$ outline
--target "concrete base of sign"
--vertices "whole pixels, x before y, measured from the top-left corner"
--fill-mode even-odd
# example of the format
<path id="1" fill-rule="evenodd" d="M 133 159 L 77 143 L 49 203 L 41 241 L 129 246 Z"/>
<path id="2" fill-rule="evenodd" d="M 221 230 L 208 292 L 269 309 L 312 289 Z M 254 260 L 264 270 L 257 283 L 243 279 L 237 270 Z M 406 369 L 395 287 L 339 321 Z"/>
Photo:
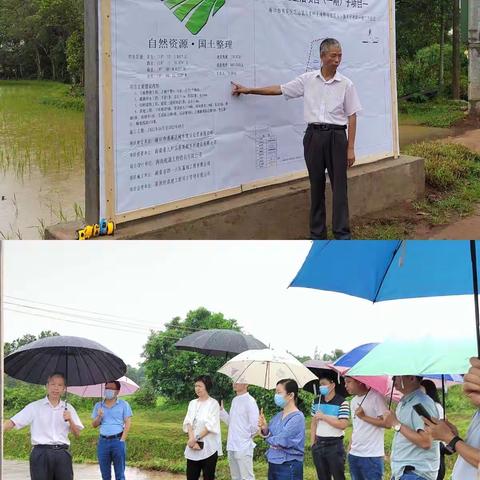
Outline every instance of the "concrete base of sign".
<path id="1" fill-rule="evenodd" d="M 301 179 L 282 184 L 258 189 L 207 203 L 120 225 L 113 237 L 99 237 L 103 239 L 278 239 L 306 239 L 309 235 L 309 210 L 310 204 L 308 179 Z M 349 204 L 351 217 L 359 217 L 379 211 L 406 200 L 414 200 L 423 196 L 425 188 L 424 159 L 402 155 L 399 159 L 387 159 L 368 164 L 356 166 L 349 171 Z M 49 227 L 46 231 L 46 239 L 75 239 L 75 231 L 82 226 L 76 222 Z M 331 190 L 327 185 L 327 216 L 331 219 Z"/>

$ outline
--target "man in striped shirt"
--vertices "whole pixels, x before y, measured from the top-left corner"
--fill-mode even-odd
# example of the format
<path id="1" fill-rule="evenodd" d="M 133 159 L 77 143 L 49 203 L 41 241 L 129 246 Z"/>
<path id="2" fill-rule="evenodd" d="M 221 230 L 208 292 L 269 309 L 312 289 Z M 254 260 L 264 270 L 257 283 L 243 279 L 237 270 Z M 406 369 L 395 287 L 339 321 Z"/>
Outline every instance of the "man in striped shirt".
<path id="1" fill-rule="evenodd" d="M 349 424 L 350 414 L 350 409 L 348 401 L 336 392 L 335 374 L 332 372 L 331 376 L 326 375 L 320 379 L 320 396 L 316 399 L 312 405 L 311 439 L 312 449 L 312 456 L 317 472 L 318 480 L 329 480 L 333 477 L 334 480 L 345 480 L 345 450 L 343 442 L 344 435 L 344 431 Z"/>

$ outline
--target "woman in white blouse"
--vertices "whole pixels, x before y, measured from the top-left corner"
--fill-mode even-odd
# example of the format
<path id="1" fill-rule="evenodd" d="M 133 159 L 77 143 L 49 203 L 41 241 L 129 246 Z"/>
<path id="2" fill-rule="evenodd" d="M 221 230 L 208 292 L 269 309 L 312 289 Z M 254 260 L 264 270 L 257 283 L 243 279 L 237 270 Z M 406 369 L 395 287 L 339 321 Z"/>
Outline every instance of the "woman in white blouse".
<path id="1" fill-rule="evenodd" d="M 222 455 L 222 449 L 220 423 L 220 407 L 218 402 L 209 396 L 209 392 L 213 386 L 210 376 L 201 376 L 195 379 L 195 393 L 198 398 L 191 401 L 189 404 L 187 413 L 183 423 L 183 431 L 188 434 L 188 441 L 185 450 L 185 457 L 187 460 L 187 480 L 198 480 L 203 470 L 203 480 L 214 480 L 215 476 L 215 472 L 218 456 Z"/>

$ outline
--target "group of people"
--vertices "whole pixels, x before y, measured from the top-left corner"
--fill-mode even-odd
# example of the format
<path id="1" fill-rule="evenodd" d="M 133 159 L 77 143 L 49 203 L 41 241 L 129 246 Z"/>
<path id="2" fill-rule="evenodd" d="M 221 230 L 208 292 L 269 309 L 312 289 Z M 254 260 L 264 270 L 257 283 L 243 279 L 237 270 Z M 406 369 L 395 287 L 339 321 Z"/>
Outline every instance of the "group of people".
<path id="1" fill-rule="evenodd" d="M 63 373 L 54 373 L 48 377 L 46 385 L 47 395 L 43 398 L 30 403 L 18 413 L 3 423 L 3 432 L 15 429 L 20 429 L 30 425 L 32 449 L 30 455 L 30 480 L 74 480 L 69 434 L 79 436 L 84 427 L 74 407 L 61 399 L 67 389 Z M 93 428 L 99 428 L 99 435 L 97 445 L 97 454 L 102 480 L 112 480 L 111 470 L 113 465 L 116 480 L 125 480 L 126 450 L 126 441 L 131 425 L 132 411 L 128 402 L 118 398 L 121 386 L 117 380 L 105 383 L 104 399 L 96 403 L 91 415 Z"/>
<path id="2" fill-rule="evenodd" d="M 477 480 L 480 463 L 480 359 L 472 359 L 469 373 L 465 375 L 464 392 L 479 409 L 472 420 L 466 439 L 461 439 L 455 426 L 445 419 L 435 384 L 430 380 L 417 376 L 395 376 L 394 387 L 403 394 L 394 412 L 388 409 L 384 396 L 352 377 L 345 377 L 345 388 L 352 397 L 348 402 L 337 390 L 339 386 L 335 372 L 328 372 L 320 378 L 320 393 L 311 406 L 310 436 L 311 452 L 318 480 L 345 480 L 345 462 L 348 461 L 351 480 L 382 480 L 384 473 L 384 429 L 393 429 L 394 433 L 390 459 L 392 480 L 443 480 L 445 476 L 445 455 L 458 454 L 452 474 L 452 480 Z M 208 394 L 212 387 L 210 376 L 200 376 L 195 381 L 196 399 L 191 401 L 182 427 L 189 438 L 184 452 L 187 460 L 187 480 L 198 480 L 203 472 L 203 480 L 214 480 L 217 458 L 222 455 L 221 420 L 228 424 L 227 453 L 232 480 L 254 480 L 253 455 L 255 444 L 254 439 L 258 434 L 267 444 L 268 480 L 302 480 L 306 438 L 305 417 L 300 408 L 299 388 L 295 380 L 285 379 L 278 382 L 273 400 L 280 411 L 268 421 L 248 391 L 248 384 L 233 384 L 235 395 L 229 412 Z M 344 442 L 345 428 L 352 424 L 352 436 L 346 449 Z M 423 407 L 423 416 L 413 407 L 419 404 Z"/>
<path id="3" fill-rule="evenodd" d="M 337 375 L 330 371 L 320 378 L 319 394 L 311 406 L 310 438 L 312 457 L 319 480 L 344 480 L 346 453 L 352 480 L 382 480 L 384 471 L 384 432 L 388 427 L 395 430 L 390 458 L 391 462 L 392 480 L 442 480 L 445 475 L 444 455 L 458 453 L 451 479 L 456 480 L 477 480 L 480 462 L 480 359 L 471 359 L 472 366 L 464 378 L 464 392 L 478 409 L 470 425 L 466 439 L 460 438 L 456 427 L 445 419 L 434 382 L 415 376 L 396 376 L 394 386 L 403 394 L 395 411 L 390 411 L 383 396 L 352 377 L 345 377 L 345 388 L 352 397 L 349 403 L 338 391 Z M 213 386 L 211 378 L 206 375 L 195 378 L 195 399 L 190 402 L 183 424 L 183 430 L 188 436 L 185 451 L 187 462 L 187 480 L 214 480 L 218 457 L 222 455 L 221 420 L 228 425 L 227 452 L 232 480 L 254 480 L 253 455 L 256 444 L 254 438 L 258 435 L 267 443 L 268 480 L 303 480 L 306 431 L 304 414 L 300 408 L 299 387 L 294 379 L 285 379 L 278 382 L 272 402 L 281 410 L 268 421 L 249 392 L 247 384 L 233 383 L 235 394 L 228 413 L 209 393 Z M 84 427 L 73 406 L 60 399 L 67 389 L 62 373 L 54 373 L 48 379 L 46 397 L 31 403 L 3 424 L 4 432 L 30 425 L 31 435 L 30 474 L 32 480 L 73 480 L 73 473 L 69 434 L 79 436 Z M 116 480 L 125 480 L 126 440 L 131 426 L 132 410 L 127 402 L 118 398 L 120 382 L 112 381 L 105 384 L 105 398 L 96 403 L 91 416 L 93 428 L 100 428 L 97 451 L 102 480 L 111 480 L 112 463 Z M 344 432 L 351 422 L 352 426 L 351 440 L 345 451 Z M 418 413 L 418 403 L 423 407 L 423 412 Z"/>

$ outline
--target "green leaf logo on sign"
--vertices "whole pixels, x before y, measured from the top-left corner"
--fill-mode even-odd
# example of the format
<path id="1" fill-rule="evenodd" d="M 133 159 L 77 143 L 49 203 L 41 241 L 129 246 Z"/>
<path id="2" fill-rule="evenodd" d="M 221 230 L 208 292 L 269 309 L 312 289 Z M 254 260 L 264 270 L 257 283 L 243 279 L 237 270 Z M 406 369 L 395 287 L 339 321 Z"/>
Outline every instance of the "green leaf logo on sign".
<path id="1" fill-rule="evenodd" d="M 164 0 L 165 5 L 171 10 L 178 19 L 182 22 L 186 21 L 185 25 L 188 30 L 195 35 L 203 29 L 207 23 L 210 17 L 215 15 L 225 4 L 225 0 Z"/>

